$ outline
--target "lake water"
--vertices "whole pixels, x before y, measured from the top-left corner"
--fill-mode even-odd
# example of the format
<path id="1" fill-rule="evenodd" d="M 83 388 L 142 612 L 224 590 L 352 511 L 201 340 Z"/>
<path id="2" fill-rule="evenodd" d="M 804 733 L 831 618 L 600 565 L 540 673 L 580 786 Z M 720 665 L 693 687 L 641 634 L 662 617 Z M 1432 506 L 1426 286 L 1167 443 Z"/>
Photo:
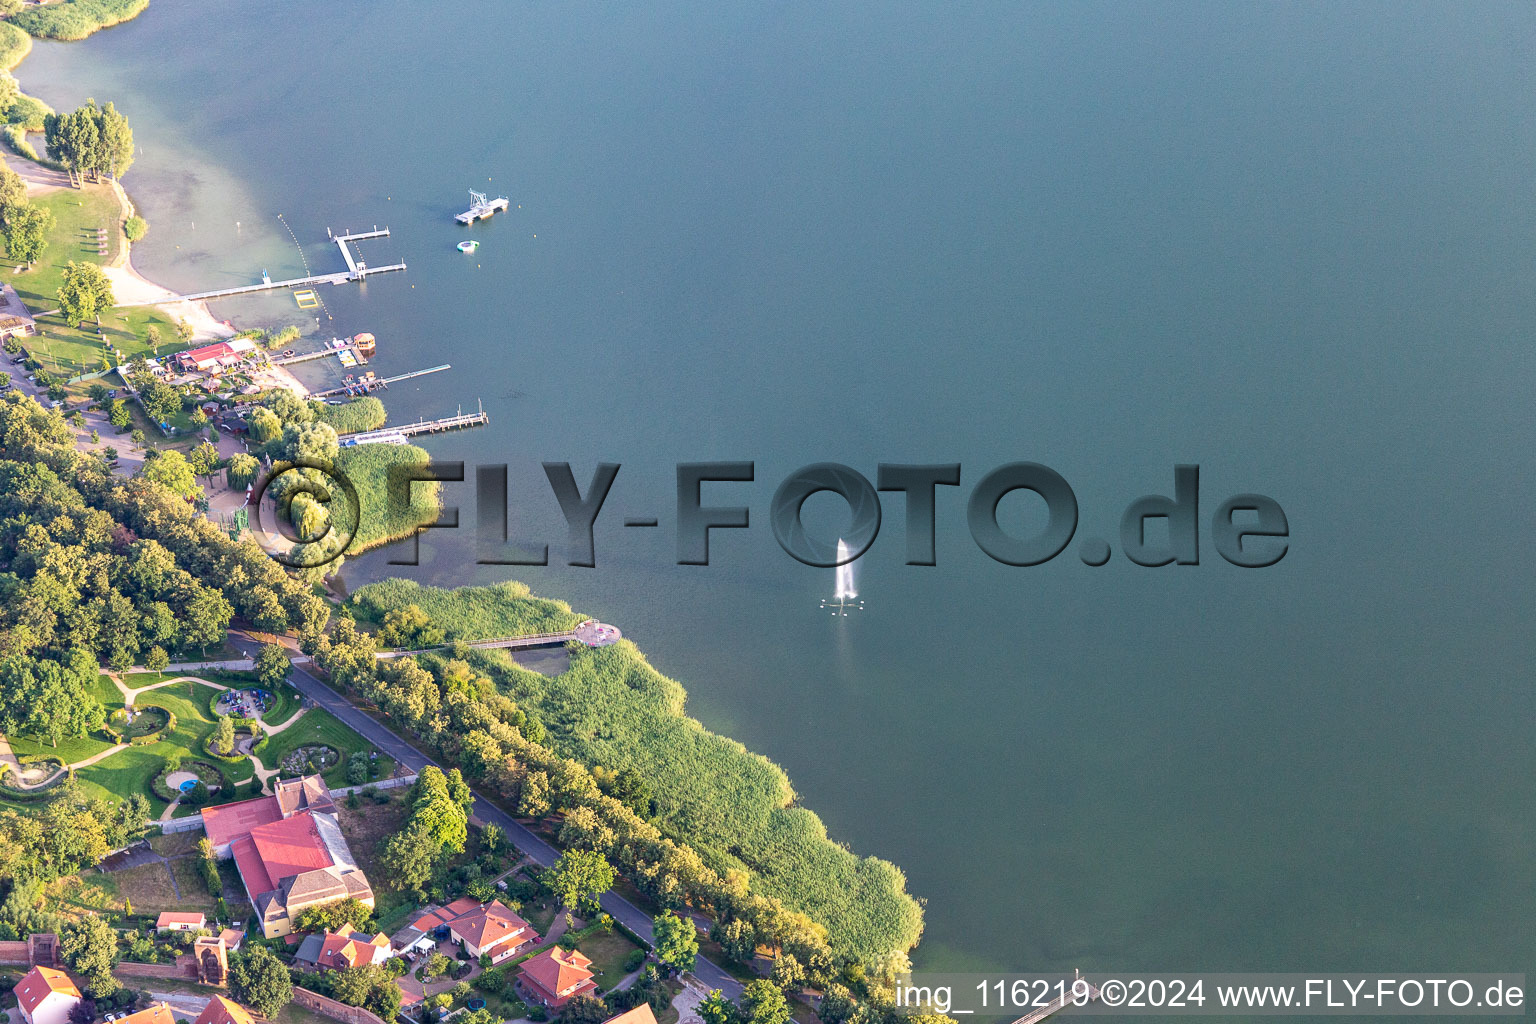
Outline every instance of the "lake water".
<path id="1" fill-rule="evenodd" d="M 692 715 L 781 763 L 836 839 L 899 863 L 928 907 L 919 965 L 1024 970 L 1531 970 L 1536 941 L 1536 761 L 1530 540 L 1536 154 L 1529 5 L 1144 4 L 857 6 L 194 3 L 156 0 L 141 19 L 78 44 L 40 44 L 19 71 L 23 84 L 57 106 L 110 97 L 129 115 L 143 151 L 126 184 L 152 225 L 134 260 L 171 287 L 203 289 L 303 273 L 341 268 L 325 230 L 389 225 L 392 237 L 360 246 L 371 263 L 407 260 L 408 272 L 321 292 L 325 309 L 303 314 L 287 295 L 225 303 L 220 316 L 379 336 L 381 375 L 451 361 L 454 369 L 387 392 L 396 421 L 485 403 L 490 427 L 425 443 L 439 458 L 510 465 L 513 534 L 553 546 L 549 569 L 474 566 L 472 487 L 450 487 L 467 529 L 426 538 L 420 568 L 388 567 L 398 548 L 356 559 L 345 574 L 352 585 L 393 573 L 445 584 L 518 578 L 618 625 L 689 690 Z M 797 565 L 773 541 L 767 509 L 780 479 L 811 461 L 842 461 L 873 479 L 878 462 L 961 462 L 963 487 L 939 489 L 937 567 L 904 566 L 902 503 L 888 494 L 883 535 L 857 566 L 865 610 L 836 620 L 818 608 L 834 574 Z M 1021 459 L 1054 467 L 1077 491 L 1081 537 L 1115 542 L 1109 565 L 1089 569 L 1073 546 L 1046 566 L 1012 569 L 982 555 L 964 527 L 969 488 L 996 466 Z M 1138 568 L 1119 551 L 1119 514 L 1138 495 L 1172 492 L 1175 463 L 1201 465 L 1201 564 Z M 750 505 L 752 529 L 714 533 L 709 568 L 675 566 L 675 463 L 755 459 L 756 483 L 709 485 L 706 503 Z M 1254 490 L 1279 500 L 1292 526 L 1290 553 L 1271 569 L 1237 570 L 1215 554 L 1208 517 L 1227 496 Z M 597 568 L 564 566 L 561 519 L 538 464 L 570 460 L 583 487 L 597 461 L 623 463 L 597 529 Z M 513 210 L 467 232 L 453 223 L 470 187 L 510 196 Z M 1043 515 L 1019 494 L 1001 506 L 1004 525 L 1023 533 Z M 823 494 L 807 506 L 817 530 L 837 535 L 838 503 Z M 651 515 L 661 529 L 624 529 L 623 517 Z"/>

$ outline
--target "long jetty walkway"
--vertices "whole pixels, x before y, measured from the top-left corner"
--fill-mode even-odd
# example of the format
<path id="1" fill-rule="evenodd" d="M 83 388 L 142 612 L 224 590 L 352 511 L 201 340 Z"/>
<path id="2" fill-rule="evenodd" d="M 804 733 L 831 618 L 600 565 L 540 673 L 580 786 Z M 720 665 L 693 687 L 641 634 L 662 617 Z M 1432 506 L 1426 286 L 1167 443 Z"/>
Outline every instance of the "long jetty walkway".
<path id="1" fill-rule="evenodd" d="M 362 394 L 378 388 L 385 388 L 392 383 L 450 369 L 452 364 L 440 364 L 440 365 L 389 377 L 357 382 L 340 386 L 330 389 L 311 393 L 310 398 L 322 398 L 348 394 Z"/>
<path id="2" fill-rule="evenodd" d="M 494 638 L 467 642 L 466 646 L 481 649 L 517 649 L 556 645 L 571 641 L 575 641 L 594 648 L 612 645 L 622 638 L 622 632 L 616 627 L 590 619 L 584 621 L 571 630 Z M 446 649 L 454 645 L 445 644 L 439 646 L 414 650 L 393 650 L 379 651 L 375 657 L 381 659 L 391 659 L 429 651 Z"/>
<path id="3" fill-rule="evenodd" d="M 1097 1000 L 1100 995 L 1099 987 L 1083 979 L 1079 975 L 1076 980 L 1082 980 L 1087 987 L 1087 997 L 1084 1001 L 1076 998 L 1072 987 L 1044 1005 L 1036 1008 L 1026 1015 L 1015 1020 L 1011 1024 L 1036 1024 L 1072 1005 L 1077 1005 Z"/>
<path id="4" fill-rule="evenodd" d="M 341 442 L 345 447 L 390 441 L 399 438 L 483 425 L 489 422 L 488 414 L 482 410 L 472 413 L 464 413 L 432 420 L 423 419 L 416 422 L 397 426 L 389 426 L 370 431 L 342 435 Z"/>
<path id="5" fill-rule="evenodd" d="M 343 272 L 315 275 L 273 282 L 264 275 L 262 281 L 254 284 L 169 296 L 153 300 L 118 304 L 115 308 L 141 307 L 175 302 L 212 300 L 246 294 L 324 284 L 338 285 L 353 281 L 362 281 L 371 275 L 408 269 L 404 262 L 378 267 L 369 267 L 365 262 L 355 258 L 347 245 L 349 241 L 389 236 L 389 228 L 376 228 L 372 231 L 353 234 L 329 235 L 338 246 L 348 269 Z"/>

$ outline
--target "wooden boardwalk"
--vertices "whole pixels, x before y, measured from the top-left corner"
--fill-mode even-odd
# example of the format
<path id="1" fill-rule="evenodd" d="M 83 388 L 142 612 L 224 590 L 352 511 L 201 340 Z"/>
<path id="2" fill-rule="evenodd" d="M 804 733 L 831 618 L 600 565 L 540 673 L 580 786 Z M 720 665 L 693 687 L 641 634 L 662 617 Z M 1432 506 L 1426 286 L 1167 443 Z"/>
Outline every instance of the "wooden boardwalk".
<path id="1" fill-rule="evenodd" d="M 577 641 L 588 647 L 601 647 L 608 646 L 623 638 L 621 631 L 616 627 L 590 619 L 582 622 L 572 630 L 502 637 L 467 642 L 466 646 L 481 649 L 517 649 L 562 644 L 569 641 Z M 395 650 L 379 651 L 376 656 L 380 659 L 391 659 L 428 651 L 445 649 L 453 645 L 446 645 L 416 650 Z"/>

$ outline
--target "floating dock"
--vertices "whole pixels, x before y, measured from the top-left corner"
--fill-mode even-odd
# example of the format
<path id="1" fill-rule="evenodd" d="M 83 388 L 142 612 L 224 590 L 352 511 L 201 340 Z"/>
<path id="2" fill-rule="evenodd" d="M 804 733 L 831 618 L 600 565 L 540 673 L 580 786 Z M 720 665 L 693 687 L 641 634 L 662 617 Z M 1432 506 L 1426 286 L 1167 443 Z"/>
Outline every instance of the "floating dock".
<path id="1" fill-rule="evenodd" d="M 469 193 L 471 201 L 470 209 L 455 216 L 455 220 L 459 223 L 467 226 L 472 225 L 479 219 L 489 219 L 493 214 L 509 209 L 509 199 L 503 196 L 492 199 L 488 199 L 485 193 L 476 192 L 472 190 Z"/>
<path id="2" fill-rule="evenodd" d="M 488 424 L 489 416 L 482 410 L 472 413 L 462 414 L 431 420 L 420 420 L 414 423 L 382 428 L 376 430 L 344 435 L 340 439 L 341 447 L 347 447 L 377 443 L 403 444 L 406 438 L 425 433 L 433 433 Z"/>

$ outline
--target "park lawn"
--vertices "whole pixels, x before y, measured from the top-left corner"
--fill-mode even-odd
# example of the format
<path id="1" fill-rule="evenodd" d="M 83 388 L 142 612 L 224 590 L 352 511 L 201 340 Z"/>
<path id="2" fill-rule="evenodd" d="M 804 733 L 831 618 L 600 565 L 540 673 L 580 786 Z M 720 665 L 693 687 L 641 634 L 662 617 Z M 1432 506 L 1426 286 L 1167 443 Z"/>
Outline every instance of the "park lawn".
<path id="1" fill-rule="evenodd" d="M 148 795 L 159 804 L 165 804 L 152 790 L 151 783 L 170 756 L 207 760 L 202 741 L 213 732 L 215 724 L 209 708 L 210 698 L 218 691 L 200 683 L 181 682 L 146 692 L 137 697 L 136 705 L 162 707 L 177 716 L 177 726 L 164 739 L 152 744 L 128 748 L 77 772 L 77 778 L 87 791 L 121 800 L 136 792 Z M 214 802 L 223 802 L 234 795 L 219 793 Z"/>
<path id="2" fill-rule="evenodd" d="M 109 714 L 123 705 L 123 696 L 110 677 L 105 674 L 100 674 L 90 690 L 104 706 Z"/>
<path id="3" fill-rule="evenodd" d="M 345 786 L 346 763 L 350 755 L 358 750 L 372 751 L 374 747 L 332 715 L 320 708 L 312 708 L 305 711 L 302 717 L 281 732 L 269 737 L 259 754 L 265 768 L 278 770 L 285 756 L 302 746 L 324 744 L 336 749 L 340 755 L 338 763 L 323 772 L 324 781 L 333 788 Z M 393 769 L 393 761 L 382 753 L 378 759 L 380 779 L 387 777 Z"/>
<path id="4" fill-rule="evenodd" d="M 113 800 L 122 800 L 134 793 L 145 793 L 161 810 L 166 803 L 153 793 L 151 782 L 164 766 L 166 755 L 176 749 L 170 744 L 163 742 L 151 745 L 127 748 L 93 765 L 75 772 L 83 791 L 90 795 L 100 796 Z"/>
<path id="5" fill-rule="evenodd" d="M 14 260 L 0 261 L 7 269 L 5 277 L 33 313 L 57 310 L 57 294 L 67 263 L 72 260 L 108 264 L 115 259 L 124 243 L 121 231 L 121 208 L 110 186 L 93 184 L 80 189 L 63 189 L 35 197 L 32 204 L 50 210 L 57 220 L 42 259 L 29 270 L 17 273 Z M 111 310 L 102 316 L 101 337 L 94 322 L 72 329 L 57 315 L 38 318 L 39 336 L 25 340 L 27 351 L 52 372 L 65 377 L 100 369 L 101 360 L 115 347 L 125 361 L 139 354 L 155 355 L 144 338 L 149 325 L 157 325 L 162 335 L 161 353 L 178 349 L 173 320 L 151 306 Z M 95 229 L 107 229 L 107 255 L 97 253 Z"/>
<path id="6" fill-rule="evenodd" d="M 607 932 L 599 930 L 584 938 L 578 945 L 579 951 L 592 960 L 591 970 L 600 987 L 605 990 L 614 987 L 625 975 L 624 964 L 631 953 L 640 947 L 616 930 Z"/>
<path id="7" fill-rule="evenodd" d="M 56 748 L 45 738 L 15 735 L 9 737 L 13 752 L 24 762 L 29 758 L 44 757 L 58 757 L 67 764 L 73 764 L 107 750 L 114 745 L 99 734 L 94 732 L 86 737 L 74 737 L 61 739 Z"/>
<path id="8" fill-rule="evenodd" d="M 198 863 L 199 858 L 194 856 L 170 860 L 170 866 L 180 893 L 182 902 L 194 904 L 200 909 L 213 910 L 216 904 L 216 897 L 210 895 Z"/>
<path id="9" fill-rule="evenodd" d="M 135 671 L 123 674 L 119 677 L 127 688 L 134 691 L 179 678 L 184 674 L 178 673 L 167 673 L 143 671 Z"/>

